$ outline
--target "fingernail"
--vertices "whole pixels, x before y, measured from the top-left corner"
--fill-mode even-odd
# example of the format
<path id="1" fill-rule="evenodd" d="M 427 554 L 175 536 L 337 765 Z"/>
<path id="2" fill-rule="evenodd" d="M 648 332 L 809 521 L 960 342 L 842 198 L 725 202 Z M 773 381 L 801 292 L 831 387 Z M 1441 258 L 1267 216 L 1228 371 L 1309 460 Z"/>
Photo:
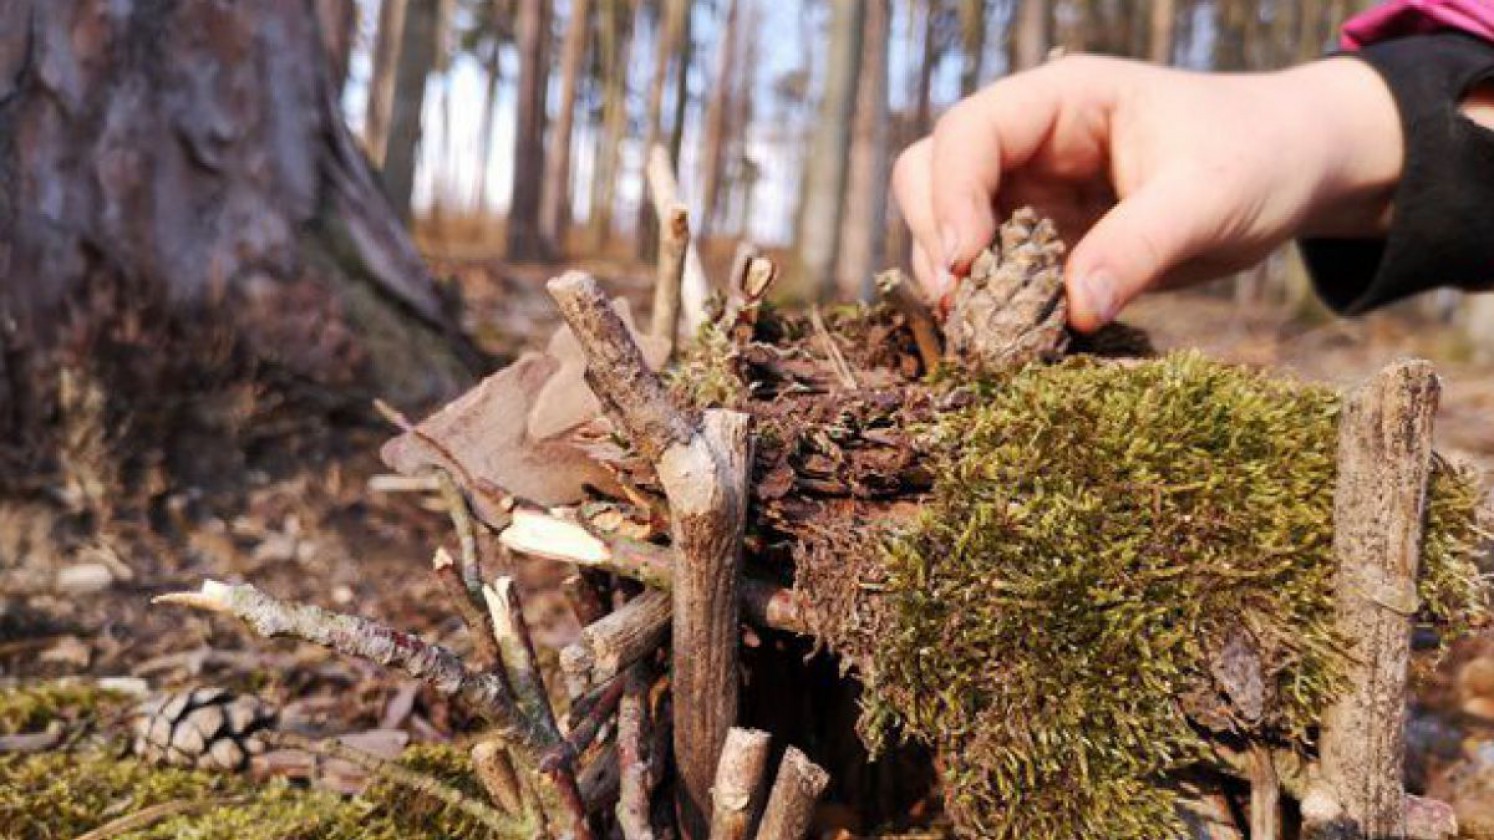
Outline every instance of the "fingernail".
<path id="1" fill-rule="evenodd" d="M 953 269 L 959 259 L 960 237 L 957 230 L 951 226 L 946 225 L 941 228 L 941 240 L 943 265 L 947 269 Z"/>
<path id="2" fill-rule="evenodd" d="M 1096 318 L 1102 324 L 1107 324 L 1113 321 L 1119 310 L 1119 299 L 1116 293 L 1116 285 L 1114 279 L 1106 272 L 1096 272 L 1086 276 L 1082 285 L 1084 295 Z"/>

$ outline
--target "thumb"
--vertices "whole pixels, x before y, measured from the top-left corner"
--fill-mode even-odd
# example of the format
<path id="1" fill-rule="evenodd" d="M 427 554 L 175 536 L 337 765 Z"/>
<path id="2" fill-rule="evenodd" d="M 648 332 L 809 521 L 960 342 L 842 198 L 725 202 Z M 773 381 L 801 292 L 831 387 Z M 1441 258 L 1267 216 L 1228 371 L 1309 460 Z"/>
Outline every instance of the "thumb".
<path id="1" fill-rule="evenodd" d="M 1207 209 L 1214 202 L 1190 180 L 1175 179 L 1171 182 L 1153 181 L 1120 202 L 1101 218 L 1073 249 L 1066 268 L 1066 278 L 1070 326 L 1081 332 L 1091 332 L 1110 322 L 1133 299 L 1158 283 L 1168 272 L 1206 247 L 1208 231 L 1218 229 Z"/>

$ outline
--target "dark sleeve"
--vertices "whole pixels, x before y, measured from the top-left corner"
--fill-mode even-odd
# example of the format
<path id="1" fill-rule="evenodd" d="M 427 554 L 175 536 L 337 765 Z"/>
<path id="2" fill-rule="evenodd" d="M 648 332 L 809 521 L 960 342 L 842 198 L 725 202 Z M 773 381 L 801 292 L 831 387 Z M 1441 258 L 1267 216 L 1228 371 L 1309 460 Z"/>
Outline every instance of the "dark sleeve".
<path id="1" fill-rule="evenodd" d="M 1406 37 L 1369 46 L 1354 54 L 1377 70 L 1388 84 L 1399 109 L 1405 142 L 1403 173 L 1394 193 L 1389 234 L 1382 240 L 1309 239 L 1301 242 L 1303 254 L 1319 294 L 1334 310 L 1350 314 L 1361 313 L 1422 291 L 1447 286 L 1473 290 L 1494 287 L 1494 134 L 1461 114 L 1460 105 L 1467 92 L 1482 81 L 1494 80 L 1494 45 L 1459 32 Z"/>

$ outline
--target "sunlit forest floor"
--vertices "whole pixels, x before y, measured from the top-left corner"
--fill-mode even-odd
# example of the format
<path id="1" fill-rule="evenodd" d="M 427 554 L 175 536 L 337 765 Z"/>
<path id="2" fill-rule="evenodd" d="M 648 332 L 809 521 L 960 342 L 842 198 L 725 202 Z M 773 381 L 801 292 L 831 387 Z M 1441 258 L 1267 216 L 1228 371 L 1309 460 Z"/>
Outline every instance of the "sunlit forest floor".
<path id="1" fill-rule="evenodd" d="M 324 734 L 393 730 L 399 741 L 444 742 L 459 739 L 470 723 L 451 705 L 413 682 L 305 645 L 257 640 L 237 624 L 147 605 L 154 594 L 196 587 L 203 578 L 247 579 L 282 598 L 304 600 L 386 621 L 462 651 L 467 645 L 430 572 L 430 554 L 450 534 L 444 513 L 421 494 L 371 492 L 368 479 L 384 471 L 375 453 L 387 434 L 372 423 L 336 436 L 319 459 L 279 471 L 254 471 L 214 488 L 177 488 L 168 506 L 176 521 L 102 536 L 101 550 L 113 551 L 119 571 L 107 585 L 85 592 L 0 592 L 0 676 L 9 681 L 86 675 L 139 677 L 151 691 L 209 684 L 257 693 L 281 710 L 282 721 Z M 1354 321 L 1295 317 L 1270 308 L 1241 310 L 1224 294 L 1207 291 L 1154 297 L 1127 312 L 1127 320 L 1150 331 L 1159 348 L 1197 347 L 1220 358 L 1271 368 L 1306 378 L 1350 384 L 1396 356 L 1421 355 L 1436 361 L 1445 385 L 1438 430 L 1441 451 L 1471 457 L 1490 475 L 1494 467 L 1494 361 L 1479 361 L 1446 330 L 1394 312 Z M 1494 806 L 1494 634 L 1459 643 L 1424 687 L 1411 730 L 1413 787 L 1456 802 L 1466 821 Z M 460 254 L 433 258 L 435 274 L 458 283 L 470 311 L 465 326 L 486 350 L 504 359 L 543 344 L 558 320 L 541 286 L 555 266 L 507 266 L 498 260 Z M 39 579 L 78 556 L 46 540 L 49 513 L 37 505 L 0 504 L 0 557 L 26 556 L 23 570 Z M 544 649 L 553 653 L 579 630 L 556 589 L 561 570 L 539 561 L 523 561 L 518 570 L 526 607 Z M 614 258 L 580 263 L 616 291 L 643 307 L 652 276 L 641 262 Z M 730 260 L 730 249 L 706 251 L 707 268 Z"/>

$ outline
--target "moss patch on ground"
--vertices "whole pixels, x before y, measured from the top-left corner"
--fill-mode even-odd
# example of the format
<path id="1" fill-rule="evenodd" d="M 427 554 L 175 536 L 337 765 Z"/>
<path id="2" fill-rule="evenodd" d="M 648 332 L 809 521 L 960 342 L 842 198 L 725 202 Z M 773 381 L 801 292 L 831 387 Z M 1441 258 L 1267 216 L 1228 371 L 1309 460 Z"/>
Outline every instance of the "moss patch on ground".
<path id="1" fill-rule="evenodd" d="M 71 837 L 162 805 L 173 812 L 112 836 L 134 840 L 186 838 L 205 840 L 272 840 L 295 838 L 398 840 L 492 838 L 495 834 L 471 817 L 410 789 L 377 780 L 358 797 L 346 797 L 281 780 L 259 782 L 247 776 L 158 766 L 124 755 L 123 739 L 107 737 L 133 705 L 131 699 L 79 680 L 23 685 L 0 691 L 0 734 L 42 730 L 52 721 L 66 720 L 71 731 L 83 726 L 105 735 L 76 750 L 58 750 L 31 755 L 0 755 L 0 838 L 7 840 L 51 840 Z M 478 801 L 486 802 L 464 751 L 445 746 L 419 745 L 406 750 L 399 763 L 459 790 Z M 533 832 L 517 821 L 508 837 L 527 839 Z"/>
<path id="2" fill-rule="evenodd" d="M 1279 380 L 1186 353 L 1133 364 L 1104 364 L 1082 358 L 973 385 L 977 397 L 924 432 L 938 474 L 932 497 L 914 523 L 884 542 L 887 631 L 874 654 L 865 722 L 872 733 L 890 727 L 938 746 L 944 759 L 947 805 L 964 835 L 993 838 L 1155 838 L 1178 824 L 1169 776 L 1209 757 L 1197 722 L 1185 707 L 1190 696 L 1223 701 L 1222 716 L 1231 732 L 1309 750 L 1316 720 L 1336 690 L 1341 646 L 1333 631 L 1332 513 L 1339 396 L 1329 389 Z M 1457 629 L 1484 616 L 1484 595 L 1474 563 L 1478 490 L 1472 476 L 1438 460 L 1432 483 L 1420 590 L 1422 619 Z M 1232 704 L 1215 666 L 1225 654 L 1240 659 L 1264 687 L 1264 705 L 1252 711 Z"/>

